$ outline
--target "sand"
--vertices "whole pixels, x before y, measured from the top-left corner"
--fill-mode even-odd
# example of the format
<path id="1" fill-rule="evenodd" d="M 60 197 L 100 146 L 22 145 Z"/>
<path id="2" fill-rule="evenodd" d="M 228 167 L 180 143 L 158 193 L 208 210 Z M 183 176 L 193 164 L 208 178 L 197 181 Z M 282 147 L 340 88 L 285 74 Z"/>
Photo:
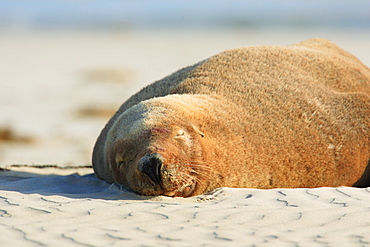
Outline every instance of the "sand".
<path id="1" fill-rule="evenodd" d="M 1 234 L 0 240 L 3 246 L 366 246 L 370 244 L 369 226 L 370 222 L 370 190 L 346 187 L 307 189 L 281 189 L 267 190 L 220 188 L 208 194 L 189 198 L 149 197 L 140 196 L 117 185 L 111 185 L 95 178 L 92 174 L 84 175 L 73 174 L 68 176 L 16 177 L 1 177 L 0 186 L 2 190 L 0 198 Z"/>
<path id="2" fill-rule="evenodd" d="M 284 45 L 298 42 L 311 37 L 322 37 L 332 40 L 370 66 L 370 32 L 366 30 L 353 30 L 281 29 L 257 30 L 150 30 L 115 32 L 0 32 L 0 169 L 0 216 L 0 246 L 370 246 L 370 188 L 349 188 L 285 189 L 265 190 L 221 188 L 208 194 L 190 198 L 142 197 L 120 186 L 108 184 L 95 178 L 90 167 L 92 147 L 100 131 L 110 116 L 124 100 L 147 84 L 162 78 L 180 68 L 192 64 L 226 49 L 243 46 L 270 44 Z"/>

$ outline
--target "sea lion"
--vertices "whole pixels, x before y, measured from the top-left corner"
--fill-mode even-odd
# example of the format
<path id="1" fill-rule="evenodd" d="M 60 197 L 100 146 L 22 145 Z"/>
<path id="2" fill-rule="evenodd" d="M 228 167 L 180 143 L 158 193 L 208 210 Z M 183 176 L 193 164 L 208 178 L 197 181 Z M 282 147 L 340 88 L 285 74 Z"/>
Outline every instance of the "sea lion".
<path id="1" fill-rule="evenodd" d="M 259 46 L 234 49 L 223 52 L 191 66 L 182 69 L 144 88 L 126 101 L 109 121 L 99 136 L 93 151 L 93 168 L 98 178 L 126 185 L 142 195 L 192 196 L 204 193 L 219 187 L 242 187 L 266 189 L 282 187 L 286 188 L 334 186 L 370 186 L 370 167 L 366 170 L 370 157 L 370 70 L 356 58 L 328 40 L 315 38 L 290 46 Z"/>

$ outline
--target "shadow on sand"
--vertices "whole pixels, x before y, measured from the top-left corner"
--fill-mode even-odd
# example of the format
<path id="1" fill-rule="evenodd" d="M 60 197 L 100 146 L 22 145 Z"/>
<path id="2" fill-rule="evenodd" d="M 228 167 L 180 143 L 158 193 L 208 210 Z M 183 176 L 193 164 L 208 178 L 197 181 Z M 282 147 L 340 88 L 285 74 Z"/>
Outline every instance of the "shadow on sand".
<path id="1" fill-rule="evenodd" d="M 146 200 L 152 197 L 141 196 L 131 191 L 127 188 L 121 185 L 115 184 L 110 184 L 95 177 L 95 176 L 91 167 L 63 167 L 51 166 L 24 166 L 20 168 L 20 166 L 13 166 L 0 169 L 0 195 L 6 191 L 11 191 L 18 192 L 22 194 L 38 194 L 46 196 L 54 195 L 78 199 L 86 199 L 125 200 Z M 49 170 L 45 172 L 46 167 Z M 86 175 L 79 175 L 83 173 Z"/>

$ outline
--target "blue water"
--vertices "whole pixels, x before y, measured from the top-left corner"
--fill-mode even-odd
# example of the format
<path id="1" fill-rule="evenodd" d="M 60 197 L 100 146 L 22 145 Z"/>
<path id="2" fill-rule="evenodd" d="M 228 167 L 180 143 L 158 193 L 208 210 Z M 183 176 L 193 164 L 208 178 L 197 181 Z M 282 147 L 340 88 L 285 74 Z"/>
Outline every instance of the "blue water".
<path id="1" fill-rule="evenodd" d="M 116 0 L 94 1 L 55 1 L 44 0 L 12 1 L 0 1 L 0 28 L 20 27 L 45 29 L 62 28 L 76 29 L 83 28 L 101 29 L 112 28 L 151 28 L 155 27 L 166 28 L 173 28 L 230 27 L 237 28 L 275 26 L 331 26 L 349 28 L 370 27 L 370 1 L 364 0 L 315 0 L 311 1 L 303 0 L 254 0 L 248 1 L 226 0 L 222 1 L 198 0 L 165 0 L 161 1 L 145 0 Z"/>

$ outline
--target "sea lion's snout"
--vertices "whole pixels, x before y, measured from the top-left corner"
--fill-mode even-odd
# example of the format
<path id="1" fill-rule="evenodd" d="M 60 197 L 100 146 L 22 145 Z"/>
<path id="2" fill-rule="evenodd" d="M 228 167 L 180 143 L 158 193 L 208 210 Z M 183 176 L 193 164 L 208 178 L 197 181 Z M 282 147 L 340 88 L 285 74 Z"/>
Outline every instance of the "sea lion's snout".
<path id="1" fill-rule="evenodd" d="M 186 197 L 191 196 L 196 186 L 196 183 L 194 178 L 188 174 L 186 170 L 181 170 L 180 167 L 173 167 L 173 165 L 169 168 L 165 163 L 165 158 L 161 154 L 157 153 L 151 153 L 144 156 L 138 161 L 137 168 L 141 175 L 138 180 L 133 183 L 138 182 L 139 186 L 136 187 L 138 193 L 145 195 L 154 195 L 177 196 Z"/>
<path id="2" fill-rule="evenodd" d="M 148 154 L 141 158 L 138 163 L 138 170 L 143 173 L 149 176 L 150 179 L 155 183 L 159 185 L 161 182 L 162 178 L 161 174 L 161 170 L 163 162 L 163 156 L 157 153 L 151 153 L 153 154 Z"/>

